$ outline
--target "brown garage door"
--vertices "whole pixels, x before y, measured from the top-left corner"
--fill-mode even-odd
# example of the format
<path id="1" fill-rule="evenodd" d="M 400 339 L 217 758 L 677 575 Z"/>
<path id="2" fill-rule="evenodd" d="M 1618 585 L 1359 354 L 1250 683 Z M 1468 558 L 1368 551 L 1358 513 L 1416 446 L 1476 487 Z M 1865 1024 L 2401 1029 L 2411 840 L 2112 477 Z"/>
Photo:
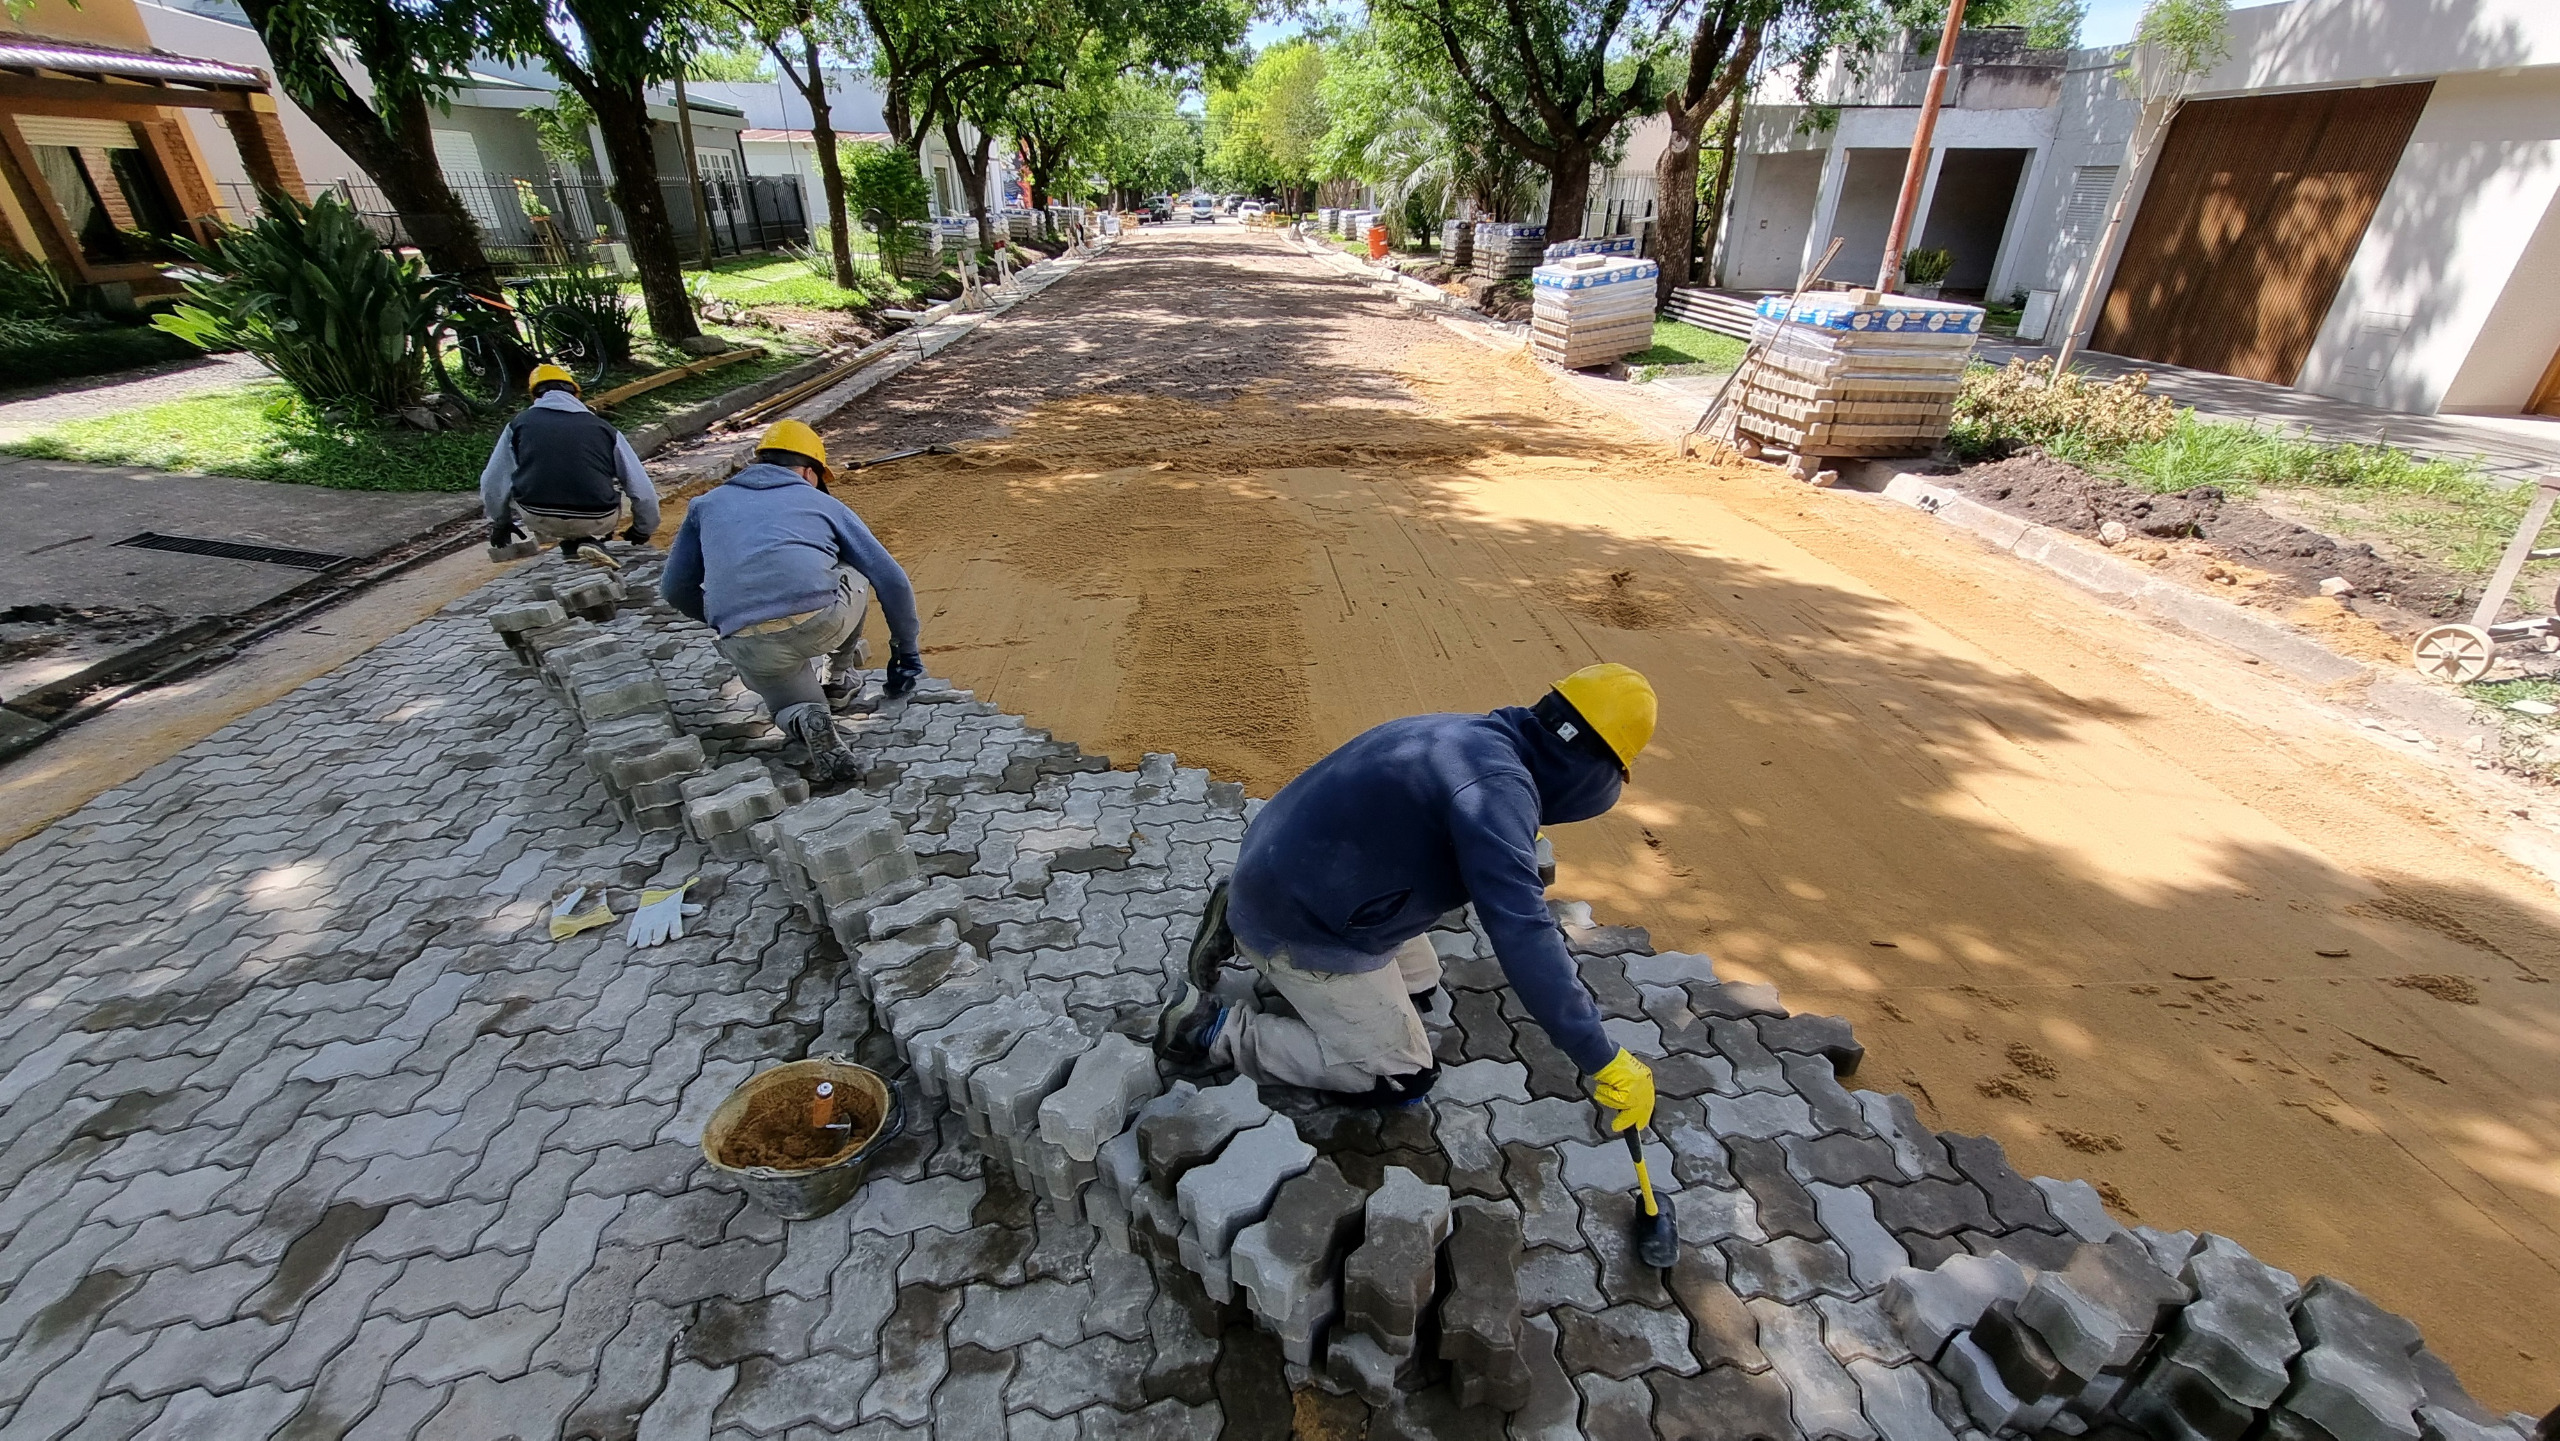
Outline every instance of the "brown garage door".
<path id="1" fill-rule="evenodd" d="M 2295 380 L 2433 85 L 2421 83 L 2200 102 L 2185 105 L 2174 124 L 2136 219 L 2091 345 L 2100 351 L 2288 385 Z"/>

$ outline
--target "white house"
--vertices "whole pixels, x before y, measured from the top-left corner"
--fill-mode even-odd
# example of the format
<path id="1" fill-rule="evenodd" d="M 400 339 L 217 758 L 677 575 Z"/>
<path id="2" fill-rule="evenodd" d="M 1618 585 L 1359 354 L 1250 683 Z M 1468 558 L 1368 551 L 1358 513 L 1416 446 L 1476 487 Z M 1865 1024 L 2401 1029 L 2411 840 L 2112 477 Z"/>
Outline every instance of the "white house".
<path id="1" fill-rule="evenodd" d="M 2201 79 L 2141 174 L 2126 175 L 2139 111 L 2115 76 L 2121 57 L 2103 50 L 2033 51 L 2000 32 L 1969 32 L 1929 159 L 1916 242 L 1955 253 L 1949 288 L 2004 299 L 2021 292 L 2057 292 L 2064 315 L 2093 263 L 2105 287 L 2090 345 L 2108 353 L 2232 374 L 2392 409 L 2425 413 L 2560 414 L 2560 7 L 2545 0 L 2295 0 L 2233 12 L 2230 58 Z M 1835 63 L 1820 92 L 1837 113 L 1781 102 L 1777 85 L 1749 108 L 1719 275 L 1734 288 L 1786 287 L 1837 233 L 1848 241 L 1831 277 L 1871 284 L 1911 138 L 1930 57 L 1920 47 L 1857 72 Z M 2129 186 L 2134 208 L 2115 255 L 2093 255 L 2117 187 Z"/>
<path id="2" fill-rule="evenodd" d="M 807 101 L 796 86 L 779 76 L 765 82 L 704 82 L 688 86 L 693 97 L 720 101 L 743 112 L 747 126 L 742 138 L 746 167 L 750 174 L 801 177 L 813 216 L 823 221 L 824 200 Z M 863 72 L 832 67 L 826 72 L 830 124 L 840 145 L 890 143 L 878 81 Z M 965 215 L 972 210 L 944 138 L 938 132 L 925 137 L 920 154 L 934 215 Z M 986 202 L 991 209 L 1001 207 L 1009 190 L 1019 187 L 1013 154 L 1000 141 L 990 149 Z M 964 143 L 975 144 L 977 129 L 964 122 L 959 128 Z"/>

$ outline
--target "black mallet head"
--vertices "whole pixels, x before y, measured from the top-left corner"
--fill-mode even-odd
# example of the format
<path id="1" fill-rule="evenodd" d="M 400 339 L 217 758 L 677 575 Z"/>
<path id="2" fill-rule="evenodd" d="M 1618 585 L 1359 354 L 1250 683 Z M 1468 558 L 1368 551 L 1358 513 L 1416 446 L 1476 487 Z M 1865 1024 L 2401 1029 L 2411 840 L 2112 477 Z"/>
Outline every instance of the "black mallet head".
<path id="1" fill-rule="evenodd" d="M 1636 1254 L 1641 1264 L 1666 1273 L 1675 1265 L 1678 1254 L 1678 1240 L 1673 1210 L 1669 1199 L 1657 1195 L 1651 1183 L 1639 1133 L 1631 1128 L 1625 1134 L 1639 1184 L 1641 1208 L 1635 1220 L 1634 1239 Z"/>

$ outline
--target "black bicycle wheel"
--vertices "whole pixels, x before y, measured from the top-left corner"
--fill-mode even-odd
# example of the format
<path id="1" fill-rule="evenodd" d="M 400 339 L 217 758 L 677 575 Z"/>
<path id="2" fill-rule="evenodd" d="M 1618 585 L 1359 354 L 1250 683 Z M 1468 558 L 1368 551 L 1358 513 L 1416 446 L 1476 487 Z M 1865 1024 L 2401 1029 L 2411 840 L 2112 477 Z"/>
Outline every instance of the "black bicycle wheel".
<path id="1" fill-rule="evenodd" d="M 473 409 L 488 410 L 506 403 L 515 387 L 504 341 L 483 327 L 460 324 L 448 319 L 440 321 L 430 335 L 431 351 L 443 391 Z"/>
<path id="2" fill-rule="evenodd" d="M 533 319 L 534 339 L 547 358 L 569 370 L 582 389 L 594 386 L 604 378 L 610 358 L 602 335 L 592 318 L 572 306 L 560 305 L 541 310 Z"/>

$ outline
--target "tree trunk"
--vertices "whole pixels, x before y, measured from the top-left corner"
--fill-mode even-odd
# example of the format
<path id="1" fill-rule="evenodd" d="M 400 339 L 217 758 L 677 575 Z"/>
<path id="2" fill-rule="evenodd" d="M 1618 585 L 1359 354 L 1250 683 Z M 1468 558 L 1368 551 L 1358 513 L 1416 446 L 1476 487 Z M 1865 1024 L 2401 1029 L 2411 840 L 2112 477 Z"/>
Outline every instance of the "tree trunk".
<path id="1" fill-rule="evenodd" d="M 992 139 L 990 133 L 982 128 L 973 154 L 960 143 L 959 121 L 956 116 L 943 121 L 941 128 L 960 180 L 968 195 L 970 211 L 977 223 L 982 251 L 991 251 L 995 245 L 985 193 Z"/>
<path id="2" fill-rule="evenodd" d="M 657 163 L 649 132 L 645 95 L 637 81 L 598 77 L 587 98 L 614 172 L 612 192 L 627 229 L 651 327 L 662 342 L 673 343 L 702 334 L 683 285 L 681 255 L 656 170 Z"/>
<path id="3" fill-rule="evenodd" d="M 1590 187 L 1590 175 L 1595 147 L 1591 142 L 1581 142 L 1559 150 L 1557 163 L 1550 168 L 1550 196 L 1545 226 L 1547 244 L 1580 238 Z"/>
<path id="4" fill-rule="evenodd" d="M 497 280 L 476 223 L 444 177 L 433 151 L 430 114 L 424 97 L 412 94 L 405 103 L 393 103 L 388 114 L 376 112 L 344 84 L 325 93 L 286 83 L 287 94 L 377 184 L 398 213 L 401 225 L 435 270 L 455 275 L 475 289 L 493 290 Z M 280 73 L 336 73 L 335 65 L 308 27 L 293 20 L 280 0 L 248 0 L 244 8 L 272 57 L 295 53 L 296 64 L 279 64 Z"/>
<path id="5" fill-rule="evenodd" d="M 1657 198 L 1655 257 L 1658 264 L 1657 308 L 1668 303 L 1675 288 L 1689 284 L 1693 276 L 1693 250 L 1698 209 L 1699 136 L 1706 116 L 1694 111 L 1684 115 L 1675 97 L 1664 106 L 1671 133 L 1656 168 Z"/>
<path id="6" fill-rule="evenodd" d="M 843 175 L 839 164 L 837 138 L 832 124 L 818 42 L 805 25 L 802 32 L 811 83 L 802 89 L 811 113 L 813 144 L 817 155 L 830 235 L 830 258 L 836 285 L 850 290 L 854 287 Z"/>

